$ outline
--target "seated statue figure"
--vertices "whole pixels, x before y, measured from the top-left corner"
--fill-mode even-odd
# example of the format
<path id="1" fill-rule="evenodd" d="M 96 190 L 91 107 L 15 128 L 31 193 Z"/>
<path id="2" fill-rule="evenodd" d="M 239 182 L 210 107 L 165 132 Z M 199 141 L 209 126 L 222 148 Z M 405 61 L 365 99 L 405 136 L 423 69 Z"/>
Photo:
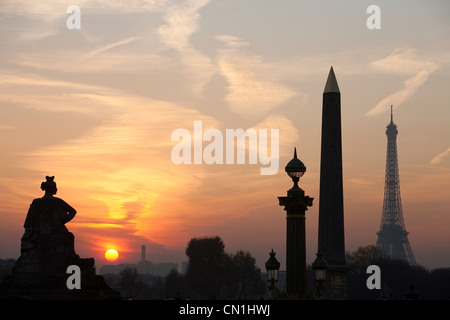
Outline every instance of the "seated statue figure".
<path id="1" fill-rule="evenodd" d="M 46 176 L 46 181 L 41 183 L 41 188 L 46 194 L 41 198 L 34 199 L 30 206 L 24 225 L 25 231 L 21 241 L 21 251 L 22 253 L 35 247 L 37 239 L 42 235 L 59 234 L 70 233 L 65 226 L 65 224 L 73 219 L 77 211 L 63 200 L 54 196 L 57 192 L 56 184 L 53 177 Z"/>
<path id="2" fill-rule="evenodd" d="M 34 199 L 31 204 L 24 223 L 25 230 L 21 242 L 21 254 L 11 271 L 11 275 L 7 276 L 0 285 L 0 301 L 2 297 L 10 298 L 18 297 L 30 299 L 120 299 L 120 294 L 108 286 L 103 277 L 95 274 L 95 262 L 93 258 L 79 258 L 74 249 L 74 235 L 66 229 L 65 224 L 73 219 L 77 211 L 61 199 L 53 196 L 58 192 L 53 176 L 47 176 L 46 181 L 41 184 L 41 189 L 46 192 L 42 198 Z M 81 290 L 72 290 L 67 287 L 67 267 L 75 264 L 81 271 Z"/>

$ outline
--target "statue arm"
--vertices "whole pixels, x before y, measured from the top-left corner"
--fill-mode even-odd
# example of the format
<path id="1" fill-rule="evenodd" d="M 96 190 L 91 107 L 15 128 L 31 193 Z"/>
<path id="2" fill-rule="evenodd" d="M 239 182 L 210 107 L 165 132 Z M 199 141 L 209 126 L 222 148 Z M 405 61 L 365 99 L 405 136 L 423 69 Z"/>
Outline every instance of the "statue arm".
<path id="1" fill-rule="evenodd" d="M 77 212 L 75 209 L 65 202 L 64 201 L 64 206 L 65 210 L 67 213 L 65 221 L 63 222 L 64 224 L 72 220 L 75 216 Z"/>

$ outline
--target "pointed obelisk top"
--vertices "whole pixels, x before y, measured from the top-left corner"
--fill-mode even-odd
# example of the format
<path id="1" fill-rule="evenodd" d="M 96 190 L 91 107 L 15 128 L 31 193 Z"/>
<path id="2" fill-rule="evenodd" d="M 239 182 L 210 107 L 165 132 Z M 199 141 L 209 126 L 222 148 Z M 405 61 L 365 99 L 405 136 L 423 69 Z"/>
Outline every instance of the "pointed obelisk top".
<path id="1" fill-rule="evenodd" d="M 327 80 L 324 91 L 324 93 L 334 92 L 335 93 L 340 93 L 336 78 L 334 72 L 333 67 L 331 67 Z"/>

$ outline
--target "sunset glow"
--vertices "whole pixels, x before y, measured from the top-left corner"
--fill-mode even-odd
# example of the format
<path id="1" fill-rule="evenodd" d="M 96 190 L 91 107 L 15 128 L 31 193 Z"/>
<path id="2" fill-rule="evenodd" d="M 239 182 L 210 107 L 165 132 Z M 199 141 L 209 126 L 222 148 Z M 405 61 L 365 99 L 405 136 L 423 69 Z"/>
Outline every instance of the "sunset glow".
<path id="1" fill-rule="evenodd" d="M 74 235 L 77 255 L 95 258 L 97 266 L 115 261 L 108 249 L 115 249 L 116 263 L 138 263 L 141 245 L 146 245 L 148 261 L 181 263 L 186 260 L 185 249 L 191 237 L 221 236 L 229 252 L 250 251 L 262 270 L 272 248 L 285 269 L 286 217 L 276 197 L 284 196 L 293 183 L 283 170 L 292 157 L 294 148 L 307 169 L 298 185 L 315 201 L 306 214 L 307 262 L 313 260 L 317 251 L 322 95 L 329 70 L 333 66 L 341 93 L 345 240 L 347 252 L 376 242 L 381 220 L 386 156 L 386 131 L 392 103 L 399 133 L 397 143 L 403 213 L 410 243 L 418 264 L 428 268 L 450 266 L 450 238 L 449 192 L 450 188 L 450 89 L 449 1 L 438 1 L 432 6 L 423 1 L 398 2 L 381 0 L 376 3 L 381 9 L 381 30 L 369 30 L 366 25 L 368 4 L 351 1 L 277 1 L 163 0 L 159 1 L 85 0 L 76 1 L 81 13 L 81 29 L 68 30 L 66 9 L 74 1 L 60 0 L 2 0 L 0 6 L 1 53 L 0 64 L 0 258 L 19 258 L 24 222 L 30 203 L 43 195 L 40 185 L 46 175 L 55 176 L 59 197 L 76 209 L 77 214 L 66 226 Z M 261 175 L 261 157 L 255 165 L 249 162 L 247 151 L 244 164 L 225 162 L 221 164 L 175 164 L 171 157 L 172 150 L 180 142 L 171 140 L 172 133 L 178 129 L 190 131 L 193 157 L 194 141 L 201 141 L 201 151 L 215 141 L 194 139 L 194 123 L 202 122 L 203 132 L 209 129 L 217 130 L 225 140 L 227 129 L 279 130 L 278 171 L 271 175 Z"/>

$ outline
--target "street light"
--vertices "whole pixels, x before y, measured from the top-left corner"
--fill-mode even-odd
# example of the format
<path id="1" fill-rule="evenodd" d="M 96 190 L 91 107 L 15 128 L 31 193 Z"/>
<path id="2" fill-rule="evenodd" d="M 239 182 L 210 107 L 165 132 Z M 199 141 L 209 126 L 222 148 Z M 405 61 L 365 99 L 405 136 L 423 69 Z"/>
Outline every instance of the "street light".
<path id="1" fill-rule="evenodd" d="M 304 175 L 306 168 L 302 161 L 298 159 L 295 147 L 293 159 L 289 161 L 285 168 L 285 171 L 294 183 L 293 187 L 287 191 L 287 196 L 283 197 L 278 197 L 280 206 L 283 206 L 286 213 L 286 293 L 290 296 L 296 299 L 302 299 L 306 297 L 306 258 L 305 211 L 312 205 L 313 199 L 308 196 L 305 196 L 305 192 L 298 185 L 300 178 Z"/>
<path id="2" fill-rule="evenodd" d="M 270 282 L 269 289 L 271 290 L 275 288 L 275 282 L 279 281 L 278 280 L 278 277 L 280 265 L 279 261 L 275 258 L 276 253 L 272 250 L 269 254 L 270 254 L 270 257 L 265 264 L 265 266 L 267 273 L 267 277 L 269 284 Z"/>
<path id="3" fill-rule="evenodd" d="M 294 186 L 289 190 L 288 191 L 288 195 L 297 195 L 302 190 L 298 187 L 298 183 L 300 179 L 304 174 L 306 172 L 306 168 L 302 161 L 298 159 L 296 149 L 295 147 L 294 152 L 294 158 L 288 162 L 288 163 L 285 168 L 285 171 L 292 180 L 294 182 Z"/>
<path id="4" fill-rule="evenodd" d="M 411 282 L 409 286 L 409 291 L 405 294 L 407 299 L 409 300 L 413 300 L 417 299 L 418 295 L 418 294 L 415 289 L 415 286 L 413 282 Z"/>
<path id="5" fill-rule="evenodd" d="M 323 282 L 325 281 L 326 277 L 326 273 L 327 263 L 323 257 L 320 251 L 316 253 L 316 258 L 315 260 L 312 264 L 312 269 L 313 269 L 316 281 L 318 284 L 317 290 L 317 294 L 318 298 L 321 298 L 320 290 L 323 289 Z"/>

